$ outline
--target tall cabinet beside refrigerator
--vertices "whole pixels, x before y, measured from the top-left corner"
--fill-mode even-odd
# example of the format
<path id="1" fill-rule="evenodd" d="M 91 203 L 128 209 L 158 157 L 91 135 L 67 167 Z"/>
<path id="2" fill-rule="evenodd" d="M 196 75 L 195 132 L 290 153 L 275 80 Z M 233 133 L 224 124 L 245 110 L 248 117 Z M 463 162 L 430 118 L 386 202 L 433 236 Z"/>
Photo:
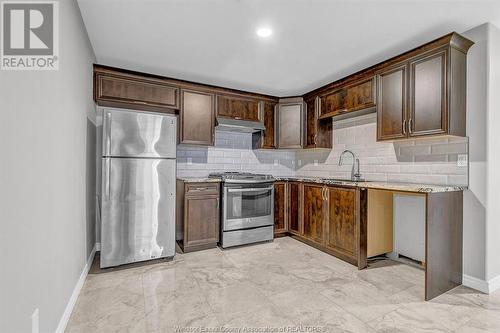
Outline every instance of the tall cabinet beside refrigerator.
<path id="1" fill-rule="evenodd" d="M 175 116 L 156 114 L 126 110 L 103 108 L 101 191 L 100 195 L 101 207 L 101 249 L 100 264 L 101 268 L 160 258 L 173 257 L 175 253 L 175 190 L 176 168 L 176 137 L 177 121 Z"/>

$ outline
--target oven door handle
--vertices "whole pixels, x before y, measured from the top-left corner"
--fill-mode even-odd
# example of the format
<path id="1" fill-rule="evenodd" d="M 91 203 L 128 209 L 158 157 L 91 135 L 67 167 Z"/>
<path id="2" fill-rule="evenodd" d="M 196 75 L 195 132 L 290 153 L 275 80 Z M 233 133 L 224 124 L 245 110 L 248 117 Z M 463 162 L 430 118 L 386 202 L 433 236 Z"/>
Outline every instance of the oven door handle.
<path id="1" fill-rule="evenodd" d="M 272 187 L 265 187 L 263 188 L 255 188 L 237 189 L 227 189 L 227 191 L 231 193 L 240 192 L 258 192 L 271 190 L 274 188 Z"/>

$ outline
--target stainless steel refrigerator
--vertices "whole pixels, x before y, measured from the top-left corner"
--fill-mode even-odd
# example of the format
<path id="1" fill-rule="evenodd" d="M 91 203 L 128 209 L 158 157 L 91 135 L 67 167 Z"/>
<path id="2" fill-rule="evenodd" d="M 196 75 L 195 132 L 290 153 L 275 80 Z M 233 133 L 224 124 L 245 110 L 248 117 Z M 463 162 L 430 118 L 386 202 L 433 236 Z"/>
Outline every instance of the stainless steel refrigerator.
<path id="1" fill-rule="evenodd" d="M 175 116 L 164 115 L 126 110 L 104 108 L 103 113 L 102 140 L 101 207 L 101 247 L 100 264 L 101 268 L 165 257 L 173 257 L 175 253 L 175 224 L 176 138 L 177 121 Z"/>

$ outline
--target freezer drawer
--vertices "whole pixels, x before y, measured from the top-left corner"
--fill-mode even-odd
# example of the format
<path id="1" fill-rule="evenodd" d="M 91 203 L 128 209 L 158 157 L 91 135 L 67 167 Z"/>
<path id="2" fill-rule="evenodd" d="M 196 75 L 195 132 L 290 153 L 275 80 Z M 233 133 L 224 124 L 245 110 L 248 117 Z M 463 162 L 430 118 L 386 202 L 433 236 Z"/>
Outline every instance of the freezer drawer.
<path id="1" fill-rule="evenodd" d="M 120 157 L 145 157 L 176 158 L 176 145 L 177 139 L 176 135 L 177 125 L 177 120 L 175 116 L 164 115 L 115 109 L 103 108 L 103 137 L 102 144 L 103 156 Z"/>
<path id="2" fill-rule="evenodd" d="M 157 258 L 174 256 L 175 250 L 175 181 L 176 165 L 174 159 L 115 158 L 102 158 L 102 214 L 101 237 L 101 267 L 107 267 Z"/>

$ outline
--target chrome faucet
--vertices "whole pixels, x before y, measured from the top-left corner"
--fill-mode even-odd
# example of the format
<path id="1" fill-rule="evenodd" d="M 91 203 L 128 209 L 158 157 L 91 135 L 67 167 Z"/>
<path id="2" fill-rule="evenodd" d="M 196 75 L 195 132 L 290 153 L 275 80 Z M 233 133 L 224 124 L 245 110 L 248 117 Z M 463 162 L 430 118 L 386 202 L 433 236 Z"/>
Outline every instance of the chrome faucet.
<path id="1" fill-rule="evenodd" d="M 351 154 L 353 159 L 353 163 L 351 173 L 351 180 L 353 181 L 357 181 L 361 180 L 361 175 L 359 170 L 360 168 L 360 164 L 359 160 L 351 150 L 345 150 L 341 153 L 338 164 L 340 166 L 344 165 L 343 164 L 343 158 L 346 153 L 350 153 Z"/>

